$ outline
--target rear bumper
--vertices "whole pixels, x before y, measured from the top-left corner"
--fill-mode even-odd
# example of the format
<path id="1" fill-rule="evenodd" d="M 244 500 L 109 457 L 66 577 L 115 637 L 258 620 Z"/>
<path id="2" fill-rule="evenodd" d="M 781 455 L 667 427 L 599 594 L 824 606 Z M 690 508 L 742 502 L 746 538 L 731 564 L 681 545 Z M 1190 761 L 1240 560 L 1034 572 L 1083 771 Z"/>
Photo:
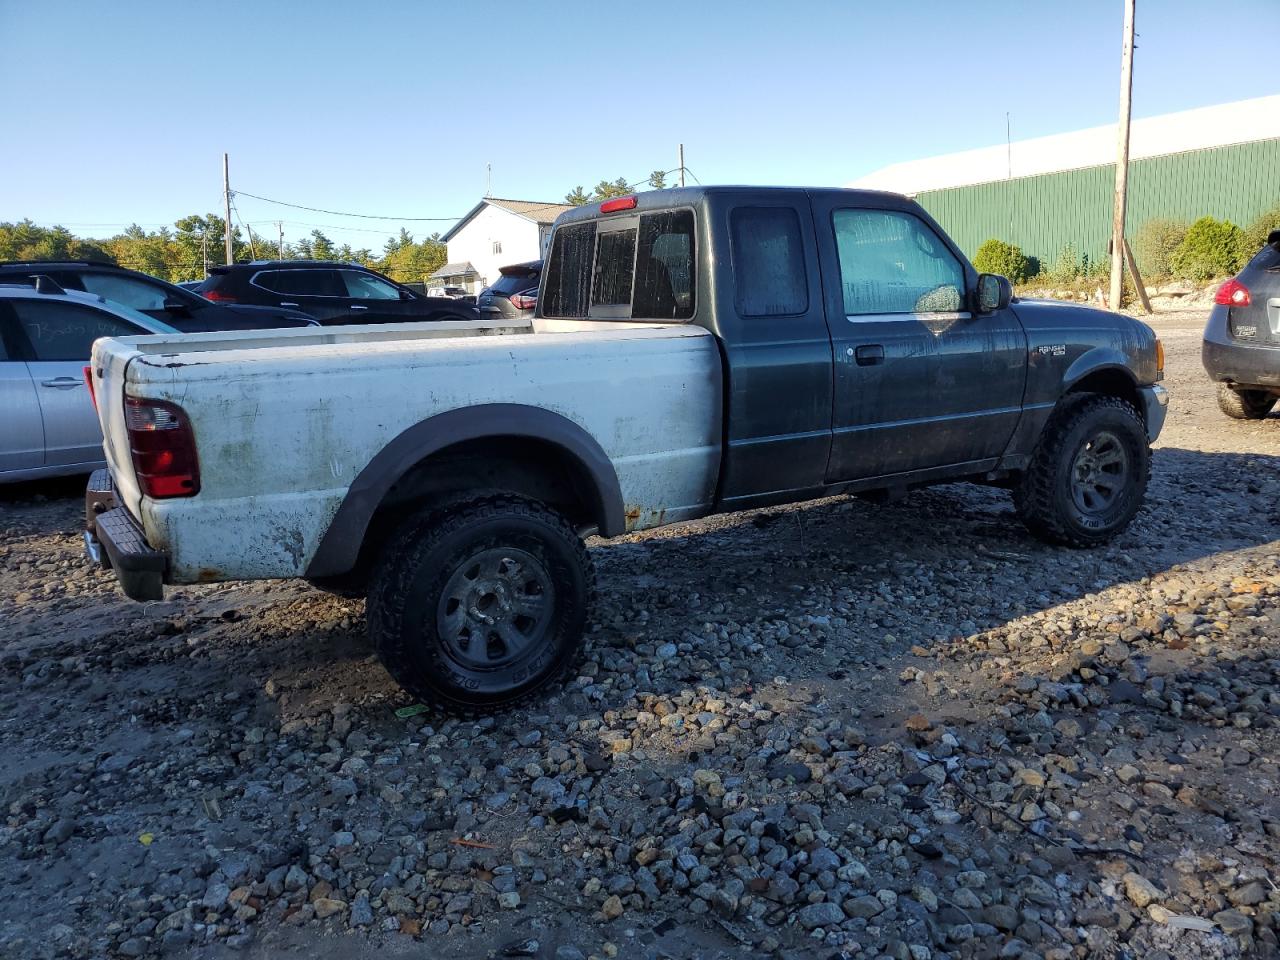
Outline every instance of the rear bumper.
<path id="1" fill-rule="evenodd" d="M 1144 405 L 1144 421 L 1149 442 L 1154 442 L 1158 437 L 1163 427 L 1167 413 L 1169 395 L 1167 389 L 1159 385 L 1154 385 L 1138 388 Z"/>
<path id="2" fill-rule="evenodd" d="M 1202 349 L 1202 361 L 1206 371 L 1214 381 L 1234 383 L 1247 387 L 1255 386 L 1273 389 L 1280 388 L 1280 348 L 1239 342 L 1226 342 L 1206 336 Z"/>
<path id="3" fill-rule="evenodd" d="M 103 469 L 92 473 L 86 491 L 86 527 L 84 535 L 86 555 L 90 562 L 115 572 L 123 592 L 132 599 L 142 601 L 163 600 L 163 584 L 169 561 L 165 554 L 150 547 L 140 526 L 126 508 L 118 505 L 109 472 Z"/>

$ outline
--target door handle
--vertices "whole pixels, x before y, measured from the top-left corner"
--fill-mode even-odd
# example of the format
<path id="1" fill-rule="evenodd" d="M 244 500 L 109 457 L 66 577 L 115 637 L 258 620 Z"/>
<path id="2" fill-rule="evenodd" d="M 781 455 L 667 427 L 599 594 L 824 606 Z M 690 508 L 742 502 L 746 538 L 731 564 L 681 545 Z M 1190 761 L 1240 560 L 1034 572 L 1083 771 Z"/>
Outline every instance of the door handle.
<path id="1" fill-rule="evenodd" d="M 352 304 L 349 308 L 353 311 L 366 311 L 368 308 L 365 306 Z"/>
<path id="2" fill-rule="evenodd" d="M 281 307 L 294 308 L 298 308 L 298 303 L 292 302 L 281 302 L 280 305 Z"/>
<path id="3" fill-rule="evenodd" d="M 42 386 L 51 388 L 62 389 L 69 389 L 83 385 L 83 380 L 70 377 L 59 377 L 52 379 L 42 381 Z"/>
<path id="4" fill-rule="evenodd" d="M 858 346 L 855 351 L 855 360 L 858 365 L 865 366 L 880 364 L 884 361 L 884 349 L 882 345 L 874 344 Z"/>

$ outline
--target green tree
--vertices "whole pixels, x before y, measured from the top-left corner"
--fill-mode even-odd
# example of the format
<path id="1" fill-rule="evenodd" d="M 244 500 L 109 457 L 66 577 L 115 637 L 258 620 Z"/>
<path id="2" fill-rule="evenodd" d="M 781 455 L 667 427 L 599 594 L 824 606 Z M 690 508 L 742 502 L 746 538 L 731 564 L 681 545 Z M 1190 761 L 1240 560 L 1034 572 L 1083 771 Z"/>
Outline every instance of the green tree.
<path id="1" fill-rule="evenodd" d="M 446 263 L 447 255 L 446 245 L 441 241 L 438 232 L 418 243 L 414 242 L 412 235 L 403 229 L 398 237 L 389 239 L 384 247 L 385 255 L 379 266 L 383 273 L 399 282 L 425 282 L 428 277 Z"/>
<path id="2" fill-rule="evenodd" d="M 591 198 L 584 190 L 582 186 L 580 185 L 573 188 L 565 197 L 565 203 L 574 206 L 580 206 L 590 202 Z"/>
<path id="3" fill-rule="evenodd" d="M 310 236 L 311 258 L 319 260 L 335 260 L 335 248 L 331 240 L 319 229 L 312 229 Z"/>
<path id="4" fill-rule="evenodd" d="M 1005 277 L 1013 284 L 1022 283 L 1028 276 L 1029 261 L 1018 246 L 993 238 L 983 243 L 978 249 L 972 264 L 979 272 L 997 274 Z"/>
<path id="5" fill-rule="evenodd" d="M 1170 265 L 1178 276 L 1196 282 L 1201 282 L 1235 273 L 1248 256 L 1244 250 L 1243 235 L 1239 227 L 1229 221 L 1219 221 L 1207 215 L 1195 221 L 1188 229 L 1182 241 L 1170 255 Z"/>
<path id="6" fill-rule="evenodd" d="M 40 227 L 27 218 L 21 221 L 0 223 L 0 259 L 10 260 L 65 259 L 82 259 L 111 262 L 111 257 L 100 242 L 78 238 L 59 225 L 51 228 Z"/>
<path id="7" fill-rule="evenodd" d="M 666 172 L 654 170 L 650 175 L 647 182 L 652 189 L 659 190 L 666 188 Z"/>
<path id="8" fill-rule="evenodd" d="M 1250 257 L 1265 245 L 1269 234 L 1275 230 L 1280 230 L 1280 204 L 1277 204 L 1252 221 L 1244 231 L 1242 241 L 1245 254 Z"/>
<path id="9" fill-rule="evenodd" d="M 612 182 L 605 180 L 600 181 L 594 189 L 591 199 L 597 201 L 628 195 L 632 189 L 625 179 L 621 177 Z"/>
<path id="10" fill-rule="evenodd" d="M 1133 251 L 1142 275 L 1148 279 L 1172 275 L 1171 256 L 1183 240 L 1189 228 L 1185 222 L 1164 218 L 1155 218 L 1142 224 L 1134 236 Z"/>

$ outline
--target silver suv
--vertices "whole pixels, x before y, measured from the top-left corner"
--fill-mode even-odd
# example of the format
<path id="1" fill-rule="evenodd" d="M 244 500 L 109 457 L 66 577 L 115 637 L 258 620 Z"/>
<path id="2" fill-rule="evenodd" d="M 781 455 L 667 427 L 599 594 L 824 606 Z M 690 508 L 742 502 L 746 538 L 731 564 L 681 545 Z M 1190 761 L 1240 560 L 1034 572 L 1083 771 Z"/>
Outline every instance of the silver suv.
<path id="1" fill-rule="evenodd" d="M 32 286 L 25 281 L 10 284 L 0 281 L 0 412 L 0 483 L 56 475 L 87 473 L 104 465 L 100 425 L 83 375 L 96 338 L 178 332 L 172 327 L 134 310 L 85 292 L 66 291 L 43 276 Z"/>

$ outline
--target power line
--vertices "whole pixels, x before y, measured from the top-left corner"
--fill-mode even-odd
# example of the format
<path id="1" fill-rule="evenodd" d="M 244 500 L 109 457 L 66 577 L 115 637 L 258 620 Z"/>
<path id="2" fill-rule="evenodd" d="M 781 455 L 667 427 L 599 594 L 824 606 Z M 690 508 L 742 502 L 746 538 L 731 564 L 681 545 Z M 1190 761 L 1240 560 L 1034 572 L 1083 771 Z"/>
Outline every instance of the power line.
<path id="1" fill-rule="evenodd" d="M 282 206 L 330 215 L 403 222 L 452 222 L 462 218 L 458 216 L 448 217 L 403 217 L 376 215 L 338 211 L 291 203 L 268 198 L 239 190 L 235 192 L 239 195 Z"/>

